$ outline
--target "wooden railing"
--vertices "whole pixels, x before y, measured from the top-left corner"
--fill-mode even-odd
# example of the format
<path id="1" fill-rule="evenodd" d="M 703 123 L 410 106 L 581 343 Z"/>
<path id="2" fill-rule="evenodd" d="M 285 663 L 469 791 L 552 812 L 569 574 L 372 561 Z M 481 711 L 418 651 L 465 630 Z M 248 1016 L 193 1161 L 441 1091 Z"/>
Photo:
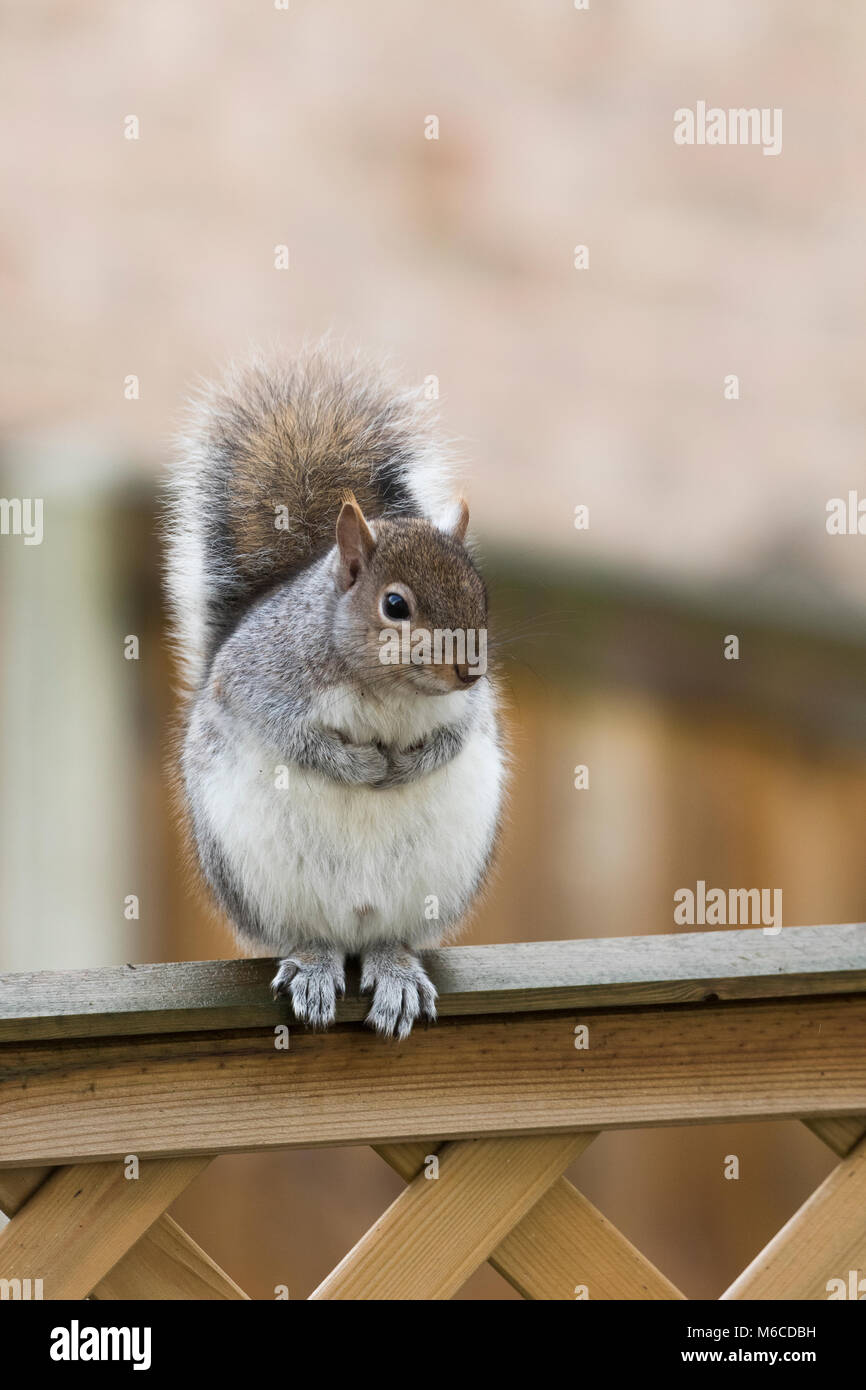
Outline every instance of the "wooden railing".
<path id="1" fill-rule="evenodd" d="M 866 1267 L 866 926 L 788 927 L 775 937 L 756 930 L 440 950 L 427 958 L 440 995 L 440 1022 L 401 1044 L 383 1042 L 360 1025 L 367 1004 L 350 992 L 332 1032 L 315 1035 L 293 1025 L 287 1006 L 270 1001 L 271 961 L 247 960 L 0 977 L 0 1207 L 12 1218 L 0 1236 L 0 1280 L 42 1278 L 45 1298 L 245 1298 L 243 1291 L 164 1213 L 216 1154 L 278 1148 L 370 1144 L 407 1181 L 405 1190 L 311 1296 L 323 1299 L 448 1299 L 486 1259 L 527 1299 L 573 1299 L 582 1288 L 594 1299 L 676 1299 L 684 1296 L 562 1175 L 602 1129 L 770 1118 L 801 1118 L 841 1157 L 838 1167 L 728 1290 L 725 1298 L 825 1299 L 828 1281 Z"/>

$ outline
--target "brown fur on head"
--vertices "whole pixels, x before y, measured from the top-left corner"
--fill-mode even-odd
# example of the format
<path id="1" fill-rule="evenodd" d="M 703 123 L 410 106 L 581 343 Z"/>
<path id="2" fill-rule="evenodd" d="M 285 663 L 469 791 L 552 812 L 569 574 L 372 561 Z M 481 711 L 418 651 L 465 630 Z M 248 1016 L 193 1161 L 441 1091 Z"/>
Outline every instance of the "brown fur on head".
<path id="1" fill-rule="evenodd" d="M 341 652 L 359 678 L 381 688 L 384 682 L 399 682 L 421 694 L 438 695 L 469 687 L 480 674 L 475 659 L 481 634 L 486 645 L 487 598 L 485 585 L 464 545 L 469 516 L 467 504 L 461 499 L 457 520 L 448 532 L 421 518 L 401 517 L 369 524 L 353 494 L 346 494 L 336 525 L 337 550 L 336 583 L 341 596 L 337 608 L 336 633 Z M 399 662 L 383 661 L 383 651 L 393 652 L 396 639 L 401 639 L 403 656 Z M 424 634 L 429 634 L 429 646 L 425 653 Z"/>

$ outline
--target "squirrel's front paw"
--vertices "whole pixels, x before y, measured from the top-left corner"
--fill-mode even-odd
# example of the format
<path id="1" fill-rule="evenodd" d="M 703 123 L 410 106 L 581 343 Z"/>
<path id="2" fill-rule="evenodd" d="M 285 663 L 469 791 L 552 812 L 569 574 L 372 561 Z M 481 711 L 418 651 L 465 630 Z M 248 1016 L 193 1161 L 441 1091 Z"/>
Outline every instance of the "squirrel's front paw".
<path id="1" fill-rule="evenodd" d="M 361 992 L 373 994 L 371 1009 L 365 1021 L 382 1035 L 404 1039 L 408 1037 L 416 1020 L 422 1016 L 428 1021 L 435 1021 L 437 993 L 417 956 L 406 947 L 382 946 L 367 951 L 362 954 Z"/>
<path id="2" fill-rule="evenodd" d="M 421 755 L 424 748 L 423 744 L 407 750 L 392 750 L 388 757 L 388 774 L 384 785 L 391 786 L 403 785 L 416 779 L 423 774 L 423 761 Z"/>
<path id="3" fill-rule="evenodd" d="M 372 744 L 364 745 L 346 745 L 343 749 L 349 771 L 349 780 L 356 783 L 375 786 L 384 782 L 387 777 L 389 768 L 387 755 L 379 746 Z"/>
<path id="4" fill-rule="evenodd" d="M 344 959 L 342 955 L 330 947 L 300 949 L 281 961 L 272 983 L 275 998 L 284 997 L 290 998 L 296 1018 L 316 1030 L 324 1029 L 334 1022 L 337 998 L 345 993 Z"/>

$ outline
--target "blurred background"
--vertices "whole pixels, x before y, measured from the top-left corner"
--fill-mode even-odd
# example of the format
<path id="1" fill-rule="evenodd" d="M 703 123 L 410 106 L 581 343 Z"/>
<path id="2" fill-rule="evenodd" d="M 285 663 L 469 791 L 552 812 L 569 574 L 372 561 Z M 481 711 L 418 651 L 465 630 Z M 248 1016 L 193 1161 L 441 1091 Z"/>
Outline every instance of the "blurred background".
<path id="1" fill-rule="evenodd" d="M 157 492 L 188 387 L 255 343 L 299 344 L 326 331 L 392 357 L 408 380 L 439 394 L 490 581 L 515 760 L 509 823 L 492 892 L 464 935 L 466 943 L 673 932 L 673 891 L 696 884 L 782 888 L 786 926 L 866 919 L 866 868 L 861 843 L 866 783 L 866 601 L 862 536 L 827 534 L 826 503 L 862 487 L 866 87 L 862 79 L 866 10 L 788 0 L 625 0 L 576 10 L 572 0 L 294 1 L 156 0 L 141 6 L 79 0 L 0 0 L 0 288 L 0 495 L 44 498 L 44 543 L 0 536 L 2 667 L 0 671 L 0 971 L 233 956 L 237 949 L 186 873 L 164 772 L 176 703 L 160 585 Z M 606 1133 L 570 1176 L 690 1297 L 717 1297 L 833 1166 L 833 1156 L 798 1123 Z M 371 1150 L 219 1158 L 173 1208 L 175 1216 L 253 1297 L 305 1297 L 398 1192 L 400 1183 Z M 783 148 L 675 146 L 672 113 L 697 103 L 783 109 Z M 517 1297 L 494 1272 L 481 1270 L 460 1297 Z M 725 1155 L 740 1155 L 740 1181 L 723 1179 Z M 727 635 L 740 637 L 739 661 L 722 657 Z M 574 789 L 576 765 L 589 767 L 589 789 Z M 589 268 L 575 269 L 575 246 L 588 247 Z M 724 398 L 729 374 L 739 378 L 739 399 Z"/>

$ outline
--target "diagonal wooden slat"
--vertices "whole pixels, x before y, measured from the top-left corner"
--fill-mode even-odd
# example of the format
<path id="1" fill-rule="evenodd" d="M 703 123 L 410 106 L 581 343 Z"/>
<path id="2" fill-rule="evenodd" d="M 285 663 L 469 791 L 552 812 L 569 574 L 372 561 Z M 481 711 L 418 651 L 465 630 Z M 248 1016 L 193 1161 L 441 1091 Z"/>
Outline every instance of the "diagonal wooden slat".
<path id="1" fill-rule="evenodd" d="M 585 1287 L 590 1300 L 656 1301 L 679 1300 L 685 1297 L 596 1207 L 565 1178 L 560 1178 L 503 1240 L 490 1257 L 490 1262 L 527 1300 L 574 1300 L 577 1287 Z"/>
<path id="2" fill-rule="evenodd" d="M 99 1300 L 248 1300 L 249 1296 L 223 1271 L 171 1217 L 163 1215 L 99 1282 L 93 1296 Z"/>
<path id="3" fill-rule="evenodd" d="M 490 1139 L 447 1145 L 439 1154 L 439 1178 L 431 1180 L 419 1174 L 312 1295 L 312 1299 L 369 1300 L 440 1300 L 450 1298 L 561 1173 L 587 1146 L 592 1136 L 573 1135 L 526 1139 Z"/>
<path id="4" fill-rule="evenodd" d="M 805 1121 L 806 1126 L 841 1157 L 845 1157 L 866 1134 L 866 1116 L 853 1116 L 851 1117 L 833 1117 L 822 1119 Z"/>
<path id="5" fill-rule="evenodd" d="M 41 1184 L 0 1235 L 0 1278 L 43 1279 L 45 1299 L 85 1298 L 207 1164 L 207 1157 L 169 1159 L 141 1164 L 138 1180 L 126 1180 L 120 1164 L 80 1165 L 59 1169 Z"/>
<path id="6" fill-rule="evenodd" d="M 166 1214 L 160 1216 L 96 1286 L 90 1295 L 96 1299 L 221 1300 L 247 1299 L 248 1295 Z M 12 1217 L 55 1170 L 48 1168 L 0 1169 L 0 1210 Z"/>
<path id="7" fill-rule="evenodd" d="M 489 1262 L 527 1298 L 539 1299 L 573 1298 L 574 1283 L 587 1284 L 592 1298 L 680 1299 L 685 1296 L 613 1227 L 564 1177 L 553 1184 L 492 1254 Z M 846 1155 L 866 1134 L 866 1118 L 842 1117 L 804 1123 L 838 1153 Z M 404 1179 L 411 1180 L 421 1169 L 427 1154 L 437 1151 L 435 1144 L 376 1145 L 376 1150 Z M 573 1280 L 575 1251 L 580 1251 L 586 1273 L 583 1278 Z M 732 1292 L 749 1271 L 744 1272 L 724 1297 L 754 1297 L 760 1295 Z"/>
<path id="8" fill-rule="evenodd" d="M 858 1271 L 858 1277 L 866 1277 L 866 1142 L 865 1138 L 835 1169 L 721 1297 L 728 1300 L 751 1299 L 823 1300 L 828 1298 L 827 1282 L 832 1279 L 848 1280 L 851 1271 Z"/>
<path id="9" fill-rule="evenodd" d="M 420 1143 L 380 1144 L 373 1146 L 375 1152 L 387 1162 L 407 1183 L 417 1177 L 422 1172 L 427 1156 L 438 1154 L 444 1146 L 442 1142 L 434 1141 L 430 1143 Z M 596 1137 L 589 1135 L 588 1141 Z"/>
<path id="10" fill-rule="evenodd" d="M 14 1216 L 32 1195 L 50 1175 L 53 1169 L 49 1167 L 29 1167 L 0 1170 L 0 1210 L 10 1217 Z"/>
<path id="11" fill-rule="evenodd" d="M 577 1285 L 586 1286 L 592 1300 L 678 1300 L 686 1297 L 563 1176 L 548 1189 L 489 1256 L 489 1263 L 528 1300 L 574 1300 Z M 408 1144 L 376 1146 L 376 1150 L 407 1182 L 421 1172 L 427 1155 L 436 1151 L 436 1145 Z"/>

